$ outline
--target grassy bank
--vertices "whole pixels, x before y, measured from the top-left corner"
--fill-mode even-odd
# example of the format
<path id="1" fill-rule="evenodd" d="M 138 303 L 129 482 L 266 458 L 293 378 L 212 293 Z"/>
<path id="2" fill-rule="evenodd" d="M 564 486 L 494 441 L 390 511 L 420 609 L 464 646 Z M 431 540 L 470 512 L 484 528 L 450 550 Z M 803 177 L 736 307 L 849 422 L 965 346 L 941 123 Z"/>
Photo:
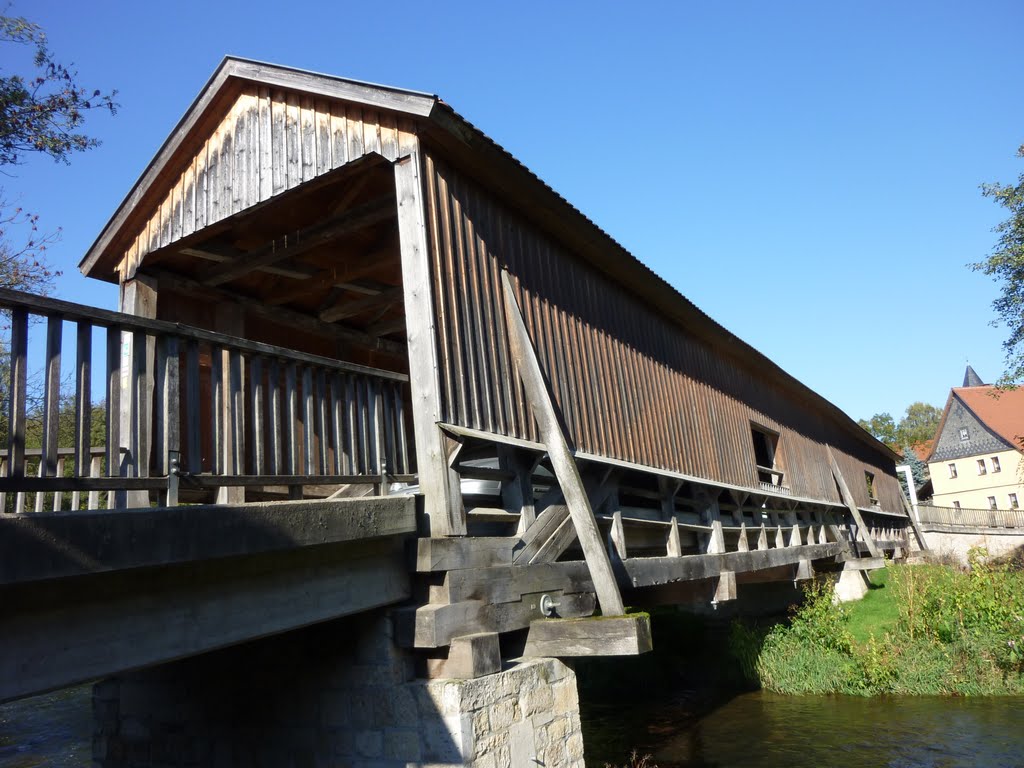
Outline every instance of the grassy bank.
<path id="1" fill-rule="evenodd" d="M 928 695 L 991 695 L 1024 694 L 1024 573 L 988 561 L 981 550 L 972 553 L 970 570 L 961 570 L 941 565 L 891 566 L 873 575 L 873 589 L 858 603 L 834 606 L 832 585 L 816 582 L 807 587 L 806 599 L 788 624 L 778 625 L 766 633 L 738 624 L 733 626 L 730 643 L 734 654 L 742 660 L 745 672 L 767 689 L 788 694 L 814 693 Z"/>

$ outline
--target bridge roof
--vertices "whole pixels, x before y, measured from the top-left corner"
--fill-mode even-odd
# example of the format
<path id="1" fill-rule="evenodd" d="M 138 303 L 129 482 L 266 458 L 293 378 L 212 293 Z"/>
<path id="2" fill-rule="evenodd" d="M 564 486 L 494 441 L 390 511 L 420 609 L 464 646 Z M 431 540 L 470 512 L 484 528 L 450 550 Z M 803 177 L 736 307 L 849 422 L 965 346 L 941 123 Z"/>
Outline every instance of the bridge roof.
<path id="1" fill-rule="evenodd" d="M 508 152 L 436 95 L 380 85 L 229 56 L 225 58 L 171 133 L 78 265 L 85 275 L 113 282 L 132 237 L 160 205 L 196 148 L 214 131 L 245 87 L 255 85 L 358 105 L 394 116 L 401 124 L 413 125 L 419 136 L 436 146 L 466 171 L 606 274 L 611 275 L 619 285 L 718 350 L 756 369 L 759 375 L 790 390 L 836 420 L 847 433 L 894 460 L 901 458 L 858 426 L 847 414 L 777 366 L 774 362 L 717 323 Z"/>

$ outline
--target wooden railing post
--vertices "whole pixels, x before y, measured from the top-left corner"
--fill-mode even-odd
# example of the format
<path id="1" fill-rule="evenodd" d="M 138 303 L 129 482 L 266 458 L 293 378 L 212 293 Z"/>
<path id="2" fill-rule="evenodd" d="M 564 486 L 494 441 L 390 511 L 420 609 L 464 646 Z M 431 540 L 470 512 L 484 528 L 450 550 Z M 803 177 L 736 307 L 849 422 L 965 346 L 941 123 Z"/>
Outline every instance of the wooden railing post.
<path id="1" fill-rule="evenodd" d="M 122 448 L 127 451 L 120 457 L 122 476 L 144 477 L 149 475 L 148 461 L 151 442 L 150 427 L 152 417 L 153 365 L 154 338 L 140 330 L 122 333 L 121 382 L 120 390 L 122 398 L 120 434 Z M 139 275 L 122 284 L 120 304 L 121 312 L 143 318 L 155 319 L 157 307 L 157 285 L 154 278 Z M 149 506 L 149 494 L 145 491 L 129 491 L 117 496 L 119 507 L 122 497 L 129 508 Z"/>
<path id="2" fill-rule="evenodd" d="M 7 477 L 16 479 L 25 477 L 26 400 L 27 394 L 27 357 L 28 335 L 28 314 L 24 308 L 17 308 L 12 311 L 11 320 L 10 372 L 11 380 L 9 395 L 8 444 L 8 454 Z M 24 505 L 24 495 L 19 493 L 16 497 L 15 512 L 22 511 L 18 507 Z"/>

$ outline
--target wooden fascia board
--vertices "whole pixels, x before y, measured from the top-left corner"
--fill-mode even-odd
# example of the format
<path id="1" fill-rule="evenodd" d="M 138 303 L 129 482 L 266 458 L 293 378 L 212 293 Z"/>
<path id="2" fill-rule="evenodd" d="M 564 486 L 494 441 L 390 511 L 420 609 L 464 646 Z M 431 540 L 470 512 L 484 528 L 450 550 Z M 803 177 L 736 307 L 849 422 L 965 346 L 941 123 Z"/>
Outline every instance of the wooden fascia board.
<path id="1" fill-rule="evenodd" d="M 231 95 L 226 88 L 229 77 L 228 68 L 229 60 L 225 59 L 184 114 L 135 183 L 79 264 L 79 270 L 86 276 L 115 282 L 113 271 L 103 274 L 94 274 L 99 262 L 133 219 L 144 214 L 135 212 L 144 209 L 142 204 L 151 194 L 161 176 L 167 173 L 170 162 L 189 138 L 205 120 L 211 120 L 216 113 L 213 107 L 220 105 Z"/>
<path id="2" fill-rule="evenodd" d="M 311 95 L 357 103 L 414 117 L 427 117 L 438 100 L 436 96 L 420 92 L 369 83 L 251 60 L 228 57 L 224 63 L 230 67 L 231 76 L 266 86 L 299 91 Z"/>
<path id="3" fill-rule="evenodd" d="M 159 193 L 162 180 L 178 171 L 174 163 L 183 147 L 187 146 L 203 128 L 219 118 L 246 82 L 269 87 L 294 90 L 327 98 L 349 101 L 418 118 L 428 115 L 438 98 L 422 93 L 380 86 L 243 59 L 226 57 L 183 115 L 80 262 L 79 269 L 84 275 L 112 282 L 117 281 L 112 268 L 104 273 L 98 270 L 99 263 L 124 234 L 126 228 L 147 212 L 146 203 Z"/>
<path id="4" fill-rule="evenodd" d="M 791 375 L 763 354 L 719 324 L 638 259 L 504 149 L 443 102 L 439 101 L 425 126 L 425 136 L 464 172 L 526 214 L 540 229 L 554 237 L 621 285 L 643 303 L 655 306 L 660 313 L 689 333 L 709 344 L 715 353 L 728 356 L 737 364 L 769 378 L 794 394 L 795 398 L 812 401 L 842 429 L 869 448 L 898 463 L 902 458 L 864 430 L 842 410 Z"/>

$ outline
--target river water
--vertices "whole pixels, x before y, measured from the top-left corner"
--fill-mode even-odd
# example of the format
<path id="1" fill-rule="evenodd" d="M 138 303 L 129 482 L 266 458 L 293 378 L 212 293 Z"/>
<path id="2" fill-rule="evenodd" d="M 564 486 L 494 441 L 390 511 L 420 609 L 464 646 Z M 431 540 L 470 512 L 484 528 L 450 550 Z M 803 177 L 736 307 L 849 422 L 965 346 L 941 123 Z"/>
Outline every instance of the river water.
<path id="1" fill-rule="evenodd" d="M 814 768 L 843 765 L 859 768 L 1017 768 L 1024 765 L 1024 698 L 875 698 L 806 696 L 790 697 L 758 692 L 741 694 L 715 705 L 681 697 L 638 709 L 608 706 L 587 706 L 584 712 L 584 733 L 588 768 L 602 768 L 607 763 L 625 766 L 631 749 L 650 755 L 657 768 Z"/>
<path id="2" fill-rule="evenodd" d="M 742 694 L 714 703 L 697 693 L 643 699 L 635 697 L 630 705 L 584 703 L 584 731 L 588 768 L 604 768 L 605 764 L 625 765 L 631 748 L 652 756 L 652 768 L 814 768 L 851 766 L 857 768 L 1016 768 L 1024 765 L 1024 698 L 928 698 L 872 699 L 849 697 L 788 697 L 759 692 Z M 89 686 L 0 706 L 0 768 L 82 767 L 91 765 L 91 710 Z"/>
<path id="3" fill-rule="evenodd" d="M 91 687 L 87 685 L 27 699 L 0 706 L 0 768 L 33 768 L 37 766 L 51 768 L 77 768 L 91 765 L 92 749 L 92 720 Z"/>

